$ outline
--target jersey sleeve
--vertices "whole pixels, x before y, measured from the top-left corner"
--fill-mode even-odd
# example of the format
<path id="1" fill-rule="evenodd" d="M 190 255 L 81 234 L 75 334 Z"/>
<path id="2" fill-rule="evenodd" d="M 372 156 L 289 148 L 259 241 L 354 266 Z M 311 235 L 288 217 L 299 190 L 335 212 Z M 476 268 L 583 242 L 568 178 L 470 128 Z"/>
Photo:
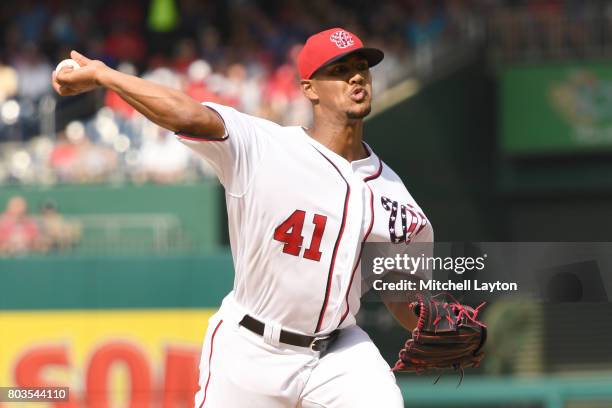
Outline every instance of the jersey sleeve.
<path id="1" fill-rule="evenodd" d="M 228 193 L 235 195 L 242 195 L 246 190 L 259 162 L 268 139 L 261 131 L 254 118 L 230 107 L 210 102 L 204 102 L 202 109 L 211 109 L 219 115 L 224 122 L 225 134 L 222 138 L 195 138 L 188 135 L 176 134 L 179 140 L 206 160 L 212 167 L 220 181 Z"/>
<path id="2" fill-rule="evenodd" d="M 427 219 L 427 223 L 424 229 L 414 237 L 412 241 L 418 249 L 419 254 L 423 256 L 428 257 L 434 256 L 434 230 L 429 220 Z M 414 276 L 423 280 L 431 280 L 433 276 L 433 270 L 426 268 L 420 268 L 415 271 Z M 414 253 L 411 255 L 416 256 L 418 254 Z M 407 247 L 410 249 L 410 243 Z"/>
<path id="3" fill-rule="evenodd" d="M 420 233 L 416 235 L 412 241 L 412 242 L 429 243 L 433 243 L 434 241 L 434 233 L 433 229 L 431 225 L 429 225 L 420 232 Z M 427 223 L 429 223 L 429 220 L 427 220 Z"/>

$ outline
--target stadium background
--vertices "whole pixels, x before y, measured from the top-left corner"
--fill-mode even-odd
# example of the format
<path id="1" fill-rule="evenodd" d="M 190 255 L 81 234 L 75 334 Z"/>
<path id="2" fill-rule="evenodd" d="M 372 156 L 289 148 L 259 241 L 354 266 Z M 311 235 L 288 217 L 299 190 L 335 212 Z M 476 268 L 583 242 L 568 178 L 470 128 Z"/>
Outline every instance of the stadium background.
<path id="1" fill-rule="evenodd" d="M 379 3 L 360 1 L 228 1 L 162 0 L 142 1 L 24 1 L 0 4 L 0 204 L 5 207 L 0 219 L 0 386 L 59 384 L 71 386 L 72 403 L 60 406 L 188 406 L 195 388 L 200 344 L 209 317 L 232 284 L 232 266 L 227 241 L 223 193 L 206 165 L 173 140 L 173 136 L 142 119 L 113 94 L 102 91 L 61 100 L 52 95 L 49 80 L 53 67 L 73 48 L 118 68 L 186 91 L 195 98 L 213 100 L 287 124 L 308 124 L 308 108 L 296 87 L 292 59 L 300 42 L 323 27 L 342 26 L 363 35 L 366 43 L 386 50 L 386 61 L 374 70 L 376 96 L 373 113 L 366 124 L 366 140 L 402 178 L 434 224 L 437 241 L 610 241 L 612 193 L 612 5 L 604 1 L 402 0 Z M 485 317 L 492 329 L 487 358 L 481 369 L 471 371 L 459 390 L 453 375 L 432 386 L 433 377 L 399 377 L 408 406 L 571 407 L 612 407 L 612 309 L 608 304 L 510 305 L 499 302 L 490 306 Z M 404 334 L 385 311 L 368 303 L 359 318 L 392 363 Z M 578 331 L 587 322 L 594 331 Z M 612 289 L 609 275 L 604 277 L 608 291 Z"/>

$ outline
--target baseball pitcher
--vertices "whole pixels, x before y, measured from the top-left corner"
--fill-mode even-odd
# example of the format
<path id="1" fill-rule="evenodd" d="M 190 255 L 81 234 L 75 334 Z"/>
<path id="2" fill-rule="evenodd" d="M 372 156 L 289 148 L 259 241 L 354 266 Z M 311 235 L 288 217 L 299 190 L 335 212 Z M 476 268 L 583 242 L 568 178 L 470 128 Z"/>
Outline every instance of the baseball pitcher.
<path id="1" fill-rule="evenodd" d="M 234 286 L 208 324 L 201 355 L 199 389 L 195 397 L 195 408 L 339 408 L 404 407 L 394 374 L 366 333 L 356 325 L 355 315 L 359 311 L 361 288 L 360 263 L 363 242 L 386 242 L 399 245 L 433 241 L 433 227 L 399 178 L 363 140 L 363 120 L 371 111 L 372 85 L 370 69 L 383 60 L 383 51 L 365 47 L 356 35 L 338 27 L 314 34 L 306 42 L 296 61 L 304 96 L 312 103 L 313 125 L 309 128 L 297 126 L 284 127 L 219 104 L 195 101 L 183 93 L 117 71 L 73 51 L 72 56 L 81 68 L 67 67 L 53 74 L 53 87 L 62 96 L 86 92 L 100 86 L 111 89 L 150 120 L 176 133 L 179 140 L 209 161 L 226 192 L 230 241 L 235 269 Z M 431 298 L 412 305 L 388 303 L 391 312 L 409 330 L 429 327 Z M 431 352 L 414 346 L 422 335 L 404 348 L 396 368 L 418 371 L 420 367 L 437 367 L 427 360 L 440 349 L 435 343 Z M 477 329 L 468 354 L 463 346 L 455 358 L 452 344 L 444 345 L 443 366 L 457 366 L 460 356 L 476 356 L 482 337 Z M 438 312 L 446 318 L 467 321 L 448 303 L 440 303 L 448 313 Z M 476 317 L 471 308 L 466 315 Z"/>

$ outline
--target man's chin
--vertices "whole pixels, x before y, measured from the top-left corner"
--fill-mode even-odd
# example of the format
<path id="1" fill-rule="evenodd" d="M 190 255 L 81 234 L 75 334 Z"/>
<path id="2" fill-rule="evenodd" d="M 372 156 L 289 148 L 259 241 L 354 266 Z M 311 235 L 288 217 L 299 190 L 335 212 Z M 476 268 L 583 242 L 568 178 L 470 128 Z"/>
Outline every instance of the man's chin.
<path id="1" fill-rule="evenodd" d="M 347 113 L 347 118 L 350 119 L 362 119 L 369 115 L 371 111 L 371 106 L 369 103 L 367 106 L 363 107 L 360 109 L 349 110 Z"/>

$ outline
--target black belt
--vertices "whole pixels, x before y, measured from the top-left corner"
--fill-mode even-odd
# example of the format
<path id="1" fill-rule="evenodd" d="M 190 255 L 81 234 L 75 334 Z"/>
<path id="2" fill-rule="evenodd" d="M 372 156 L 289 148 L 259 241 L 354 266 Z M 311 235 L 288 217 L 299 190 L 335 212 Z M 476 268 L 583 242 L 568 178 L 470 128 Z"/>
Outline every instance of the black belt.
<path id="1" fill-rule="evenodd" d="M 304 335 L 283 330 L 281 330 L 279 341 L 290 345 L 309 348 L 314 351 L 324 352 L 338 336 L 340 330 L 336 330 L 325 336 L 319 336 L 321 337 Z M 262 336 L 264 335 L 265 327 L 264 323 L 248 315 L 245 315 L 239 324 L 251 331 Z"/>

